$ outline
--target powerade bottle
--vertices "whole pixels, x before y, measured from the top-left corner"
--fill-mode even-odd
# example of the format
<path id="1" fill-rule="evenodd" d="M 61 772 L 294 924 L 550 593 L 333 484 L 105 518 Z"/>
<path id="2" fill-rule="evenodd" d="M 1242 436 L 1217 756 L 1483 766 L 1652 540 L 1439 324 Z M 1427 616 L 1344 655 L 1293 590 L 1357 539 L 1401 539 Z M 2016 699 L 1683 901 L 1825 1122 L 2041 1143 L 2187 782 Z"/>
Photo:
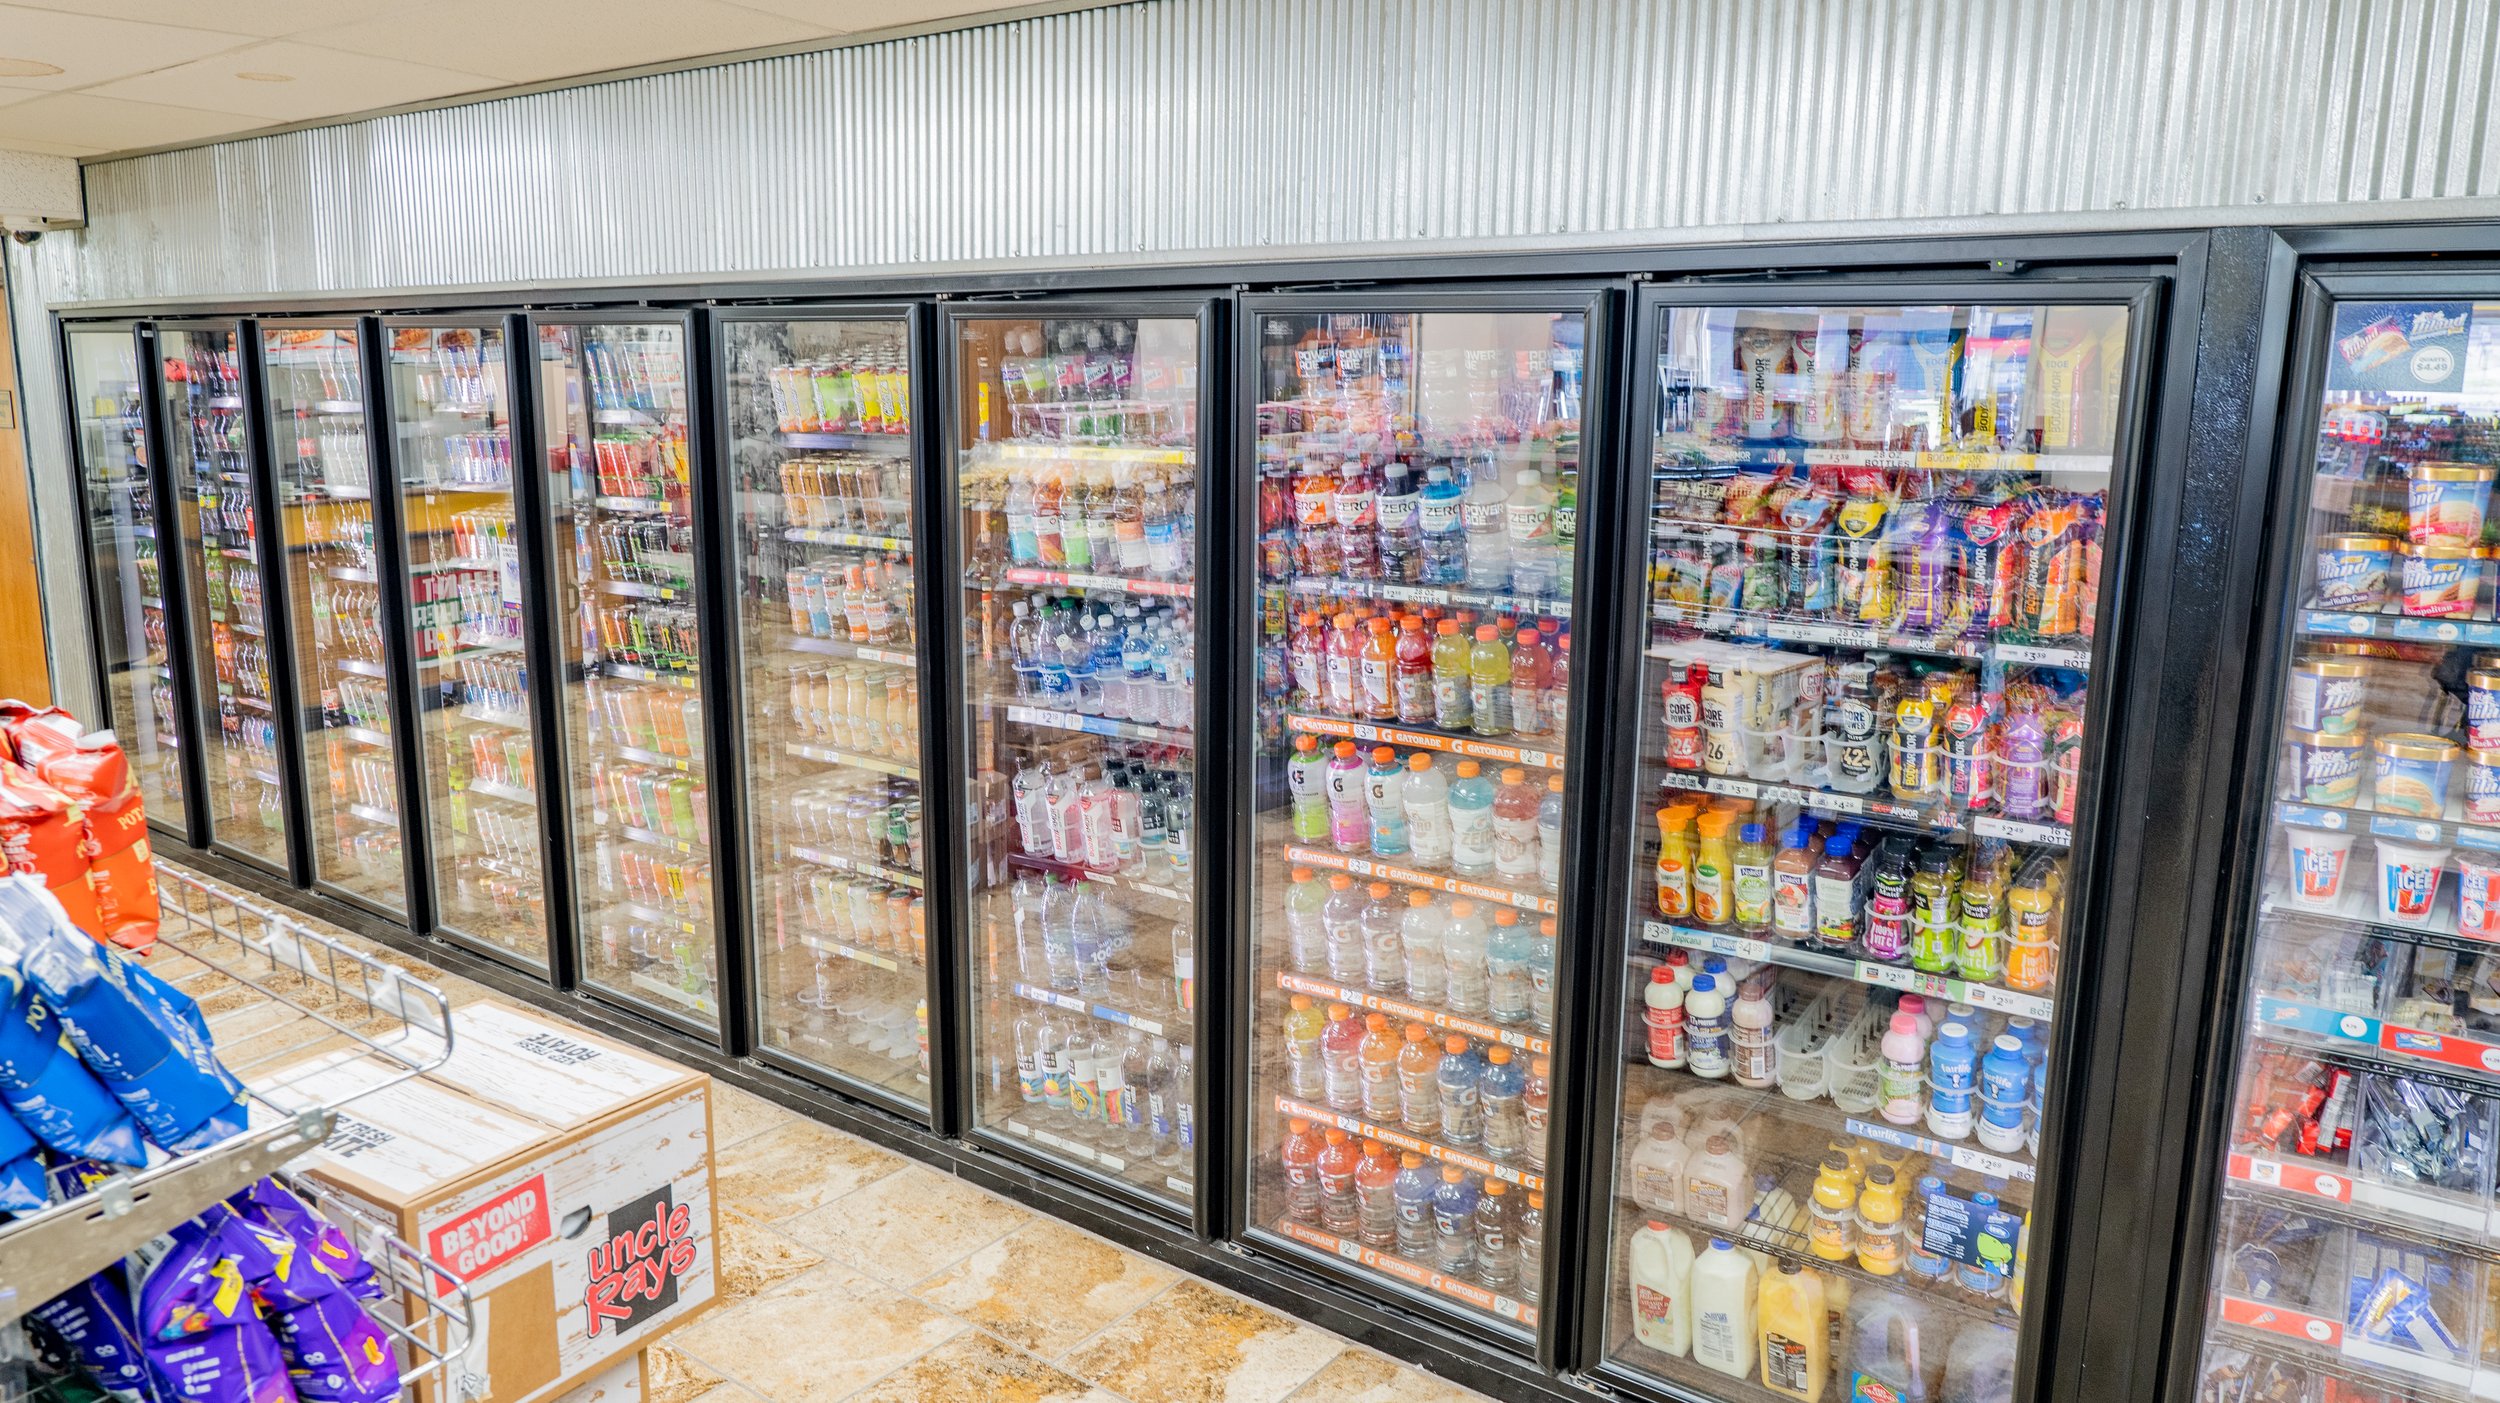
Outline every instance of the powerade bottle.
<path id="1" fill-rule="evenodd" d="M 1431 584 L 1456 585 L 1464 582 L 1467 560 L 1465 530 L 1462 512 L 1462 490 L 1445 463 L 1435 463 L 1427 472 L 1420 496 L 1418 518 L 1420 526 L 1422 582 Z"/>

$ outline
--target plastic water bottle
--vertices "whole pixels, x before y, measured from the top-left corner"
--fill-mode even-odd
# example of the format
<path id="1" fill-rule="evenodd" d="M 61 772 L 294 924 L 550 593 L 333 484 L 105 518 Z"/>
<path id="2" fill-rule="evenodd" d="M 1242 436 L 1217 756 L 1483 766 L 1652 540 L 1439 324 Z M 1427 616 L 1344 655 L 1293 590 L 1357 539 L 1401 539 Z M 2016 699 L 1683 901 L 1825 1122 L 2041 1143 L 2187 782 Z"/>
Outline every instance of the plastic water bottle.
<path id="1" fill-rule="evenodd" d="M 1074 896 L 1063 878 L 1053 873 L 1047 877 L 1040 905 L 1041 930 L 1049 987 L 1057 992 L 1072 993 L 1078 989 L 1079 973 L 1074 913 Z"/>
<path id="2" fill-rule="evenodd" d="M 1103 898 L 1097 884 L 1081 881 L 1072 884 L 1074 891 L 1069 903 L 1068 922 L 1076 967 L 1078 992 L 1099 998 L 1108 994 L 1107 966 L 1109 953 L 1102 915 Z"/>
<path id="3" fill-rule="evenodd" d="M 1418 520 L 1420 528 L 1422 577 L 1426 584 L 1461 585 L 1467 574 L 1467 546 L 1461 487 L 1445 464 L 1436 463 L 1428 470 L 1419 498 Z"/>
<path id="4" fill-rule="evenodd" d="M 1509 495 L 1496 462 L 1486 454 L 1472 464 L 1462 506 L 1466 553 L 1465 583 L 1472 589 L 1505 590 L 1511 585 L 1511 567 L 1507 511 Z"/>

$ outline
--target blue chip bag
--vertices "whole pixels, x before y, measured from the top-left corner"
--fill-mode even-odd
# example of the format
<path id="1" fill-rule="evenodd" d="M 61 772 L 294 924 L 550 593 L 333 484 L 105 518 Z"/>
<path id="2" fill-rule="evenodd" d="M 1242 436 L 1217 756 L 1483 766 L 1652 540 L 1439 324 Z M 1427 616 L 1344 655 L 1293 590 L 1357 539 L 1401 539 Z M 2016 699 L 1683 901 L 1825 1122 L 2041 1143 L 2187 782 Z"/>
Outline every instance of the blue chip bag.
<path id="1" fill-rule="evenodd" d="M 0 1108 L 0 1214 L 29 1213 L 44 1207 L 47 1201 L 46 1182 L 37 1142 L 5 1108 Z"/>
<path id="2" fill-rule="evenodd" d="M 165 1403 L 297 1403 L 277 1338 L 262 1315 L 239 1256 L 258 1259 L 262 1245 L 253 1241 L 229 1241 L 230 1235 L 195 1221 L 179 1225 L 170 1235 L 172 1246 L 149 1270 L 138 1292 L 138 1325 L 143 1348 Z"/>
<path id="3" fill-rule="evenodd" d="M 134 1307 L 118 1263 L 29 1312 L 70 1351 L 98 1385 L 127 1403 L 160 1403 L 153 1375 L 140 1340 Z"/>
<path id="4" fill-rule="evenodd" d="M 139 971 L 117 952 L 78 932 L 50 892 L 34 877 L 18 876 L 0 880 L 0 960 L 15 946 L 18 963 L 42 1000 L 58 1014 L 81 1058 L 154 1140 L 173 1151 L 201 1148 L 240 1133 L 246 1125 L 240 1082 L 221 1064 L 189 1019 L 162 996 L 174 991 L 152 976 L 134 980 Z"/>
<path id="5" fill-rule="evenodd" d="M 58 1020 L 27 981 L 15 957 L 13 943 L 0 938 L 0 1104 L 45 1145 L 57 1152 L 130 1166 L 145 1164 L 146 1152 L 138 1126 L 68 1046 Z"/>

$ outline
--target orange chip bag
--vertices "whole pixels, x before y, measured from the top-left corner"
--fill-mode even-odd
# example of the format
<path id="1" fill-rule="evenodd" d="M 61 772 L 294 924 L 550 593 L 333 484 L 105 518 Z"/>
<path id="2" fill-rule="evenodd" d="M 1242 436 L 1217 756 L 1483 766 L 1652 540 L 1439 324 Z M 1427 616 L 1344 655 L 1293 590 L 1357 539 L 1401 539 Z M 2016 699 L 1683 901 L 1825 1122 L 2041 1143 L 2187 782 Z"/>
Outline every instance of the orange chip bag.
<path id="1" fill-rule="evenodd" d="M 78 804 L 66 793 L 14 761 L 0 760 L 0 858 L 4 858 L 9 872 L 37 875 L 61 902 L 75 925 L 101 939 L 105 929 L 90 882 L 86 832 Z"/>
<path id="2" fill-rule="evenodd" d="M 44 761 L 40 776 L 78 802 L 83 820 L 88 878 L 100 924 L 85 929 L 116 946 L 143 953 L 153 946 L 158 935 L 161 913 L 143 799 L 131 775 L 127 757 L 109 731 L 83 735 L 71 750 Z"/>

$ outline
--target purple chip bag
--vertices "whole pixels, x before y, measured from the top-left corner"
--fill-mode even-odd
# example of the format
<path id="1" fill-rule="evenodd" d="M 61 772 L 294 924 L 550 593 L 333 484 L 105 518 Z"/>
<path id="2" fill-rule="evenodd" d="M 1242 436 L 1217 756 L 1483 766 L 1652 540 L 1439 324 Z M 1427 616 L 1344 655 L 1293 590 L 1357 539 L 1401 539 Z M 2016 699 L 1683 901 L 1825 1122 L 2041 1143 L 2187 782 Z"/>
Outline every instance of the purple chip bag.
<path id="1" fill-rule="evenodd" d="M 137 1328 L 136 1317 L 119 1262 L 29 1312 L 67 1349 L 98 1385 L 117 1398 L 142 1403 L 159 1403 L 159 1397 Z"/>
<path id="2" fill-rule="evenodd" d="M 334 1278 L 360 1299 L 373 1300 L 383 1297 L 384 1289 L 372 1265 L 355 1246 L 346 1232 L 323 1216 L 281 1181 L 271 1178 L 260 1181 L 227 1201 L 240 1213 L 258 1223 L 286 1233 L 303 1250 L 313 1254 Z"/>
<path id="3" fill-rule="evenodd" d="M 71 925 L 57 900 L 35 877 L 0 878 L 0 959 L 14 942 L 19 964 L 43 1001 L 59 1015 L 82 1059 L 156 1142 L 174 1151 L 201 1148 L 240 1133 L 246 1123 L 239 1081 L 228 1072 L 180 1011 L 157 994 L 168 987 L 152 976 L 134 981 L 135 967 L 117 952 L 90 939 Z"/>
<path id="4" fill-rule="evenodd" d="M 0 1104 L 42 1143 L 57 1152 L 131 1166 L 145 1164 L 146 1152 L 137 1124 L 67 1045 L 57 1018 L 39 998 L 16 961 L 12 942 L 0 935 Z"/>
<path id="5" fill-rule="evenodd" d="M 138 1318 L 143 1346 L 166 1403 L 296 1403 L 277 1337 L 263 1318 L 236 1251 L 250 1257 L 260 1250 L 258 1242 L 237 1242 L 221 1227 L 241 1221 L 226 1213 L 219 1229 L 189 1221 L 171 1233 L 172 1247 L 148 1272 L 139 1292 Z"/>
<path id="6" fill-rule="evenodd" d="M 400 1391 L 400 1375 L 388 1337 L 358 1304 L 348 1285 L 332 1272 L 324 1257 L 284 1230 L 269 1225 L 229 1202 L 216 1205 L 199 1219 L 257 1296 L 264 1318 L 276 1333 L 298 1398 L 319 1403 L 385 1403 Z"/>

